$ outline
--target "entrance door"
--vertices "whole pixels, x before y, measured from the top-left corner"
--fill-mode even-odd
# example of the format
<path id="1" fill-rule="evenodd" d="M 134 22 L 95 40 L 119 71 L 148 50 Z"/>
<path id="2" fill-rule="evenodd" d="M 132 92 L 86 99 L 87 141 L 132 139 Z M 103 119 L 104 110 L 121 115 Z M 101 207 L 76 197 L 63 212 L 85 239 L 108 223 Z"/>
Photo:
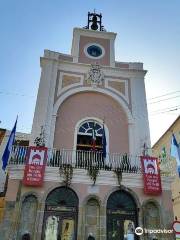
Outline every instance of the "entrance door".
<path id="1" fill-rule="evenodd" d="M 137 238 L 134 233 L 134 230 L 137 226 L 137 215 L 136 206 L 134 201 L 132 197 L 127 193 L 124 191 L 120 190 L 111 194 L 108 200 L 107 205 L 107 240 L 136 240 Z"/>
<path id="2" fill-rule="evenodd" d="M 48 196 L 46 200 L 44 216 L 43 225 L 42 237 L 40 238 L 43 240 L 75 240 L 77 239 L 77 235 L 78 213 L 78 198 L 74 191 L 72 189 L 65 187 L 60 187 L 55 189 L 48 195 Z"/>
<path id="3" fill-rule="evenodd" d="M 112 214 L 112 215 L 108 217 L 107 230 L 108 228 L 108 235 L 107 239 L 110 240 L 135 240 L 134 232 L 134 228 L 136 224 L 135 221 L 134 217 L 126 215 L 116 215 Z"/>
<path id="4" fill-rule="evenodd" d="M 123 222 L 117 217 L 112 217 L 114 218 L 109 218 L 108 221 L 108 239 L 117 240 L 115 239 L 119 240 L 117 239 L 122 239 L 123 235 Z"/>

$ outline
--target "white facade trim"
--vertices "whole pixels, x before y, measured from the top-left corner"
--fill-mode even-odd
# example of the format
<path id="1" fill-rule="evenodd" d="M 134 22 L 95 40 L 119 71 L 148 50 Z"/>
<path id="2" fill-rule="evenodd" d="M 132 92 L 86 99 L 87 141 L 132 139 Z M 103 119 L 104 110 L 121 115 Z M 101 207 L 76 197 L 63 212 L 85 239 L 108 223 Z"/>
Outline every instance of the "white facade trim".
<path id="1" fill-rule="evenodd" d="M 82 75 L 72 74 L 68 73 L 60 72 L 59 78 L 58 89 L 57 93 L 57 97 L 59 97 L 61 93 L 62 93 L 73 87 L 79 86 L 83 85 L 83 81 L 84 77 L 82 73 Z M 62 84 L 63 76 L 65 75 L 75 77 L 80 77 L 80 82 L 76 83 L 74 83 L 65 87 L 62 88 Z"/>
<path id="2" fill-rule="evenodd" d="M 70 96 L 71 96 L 77 93 L 84 92 L 96 92 L 105 94 L 111 97 L 116 101 L 118 102 L 120 106 L 122 106 L 126 114 L 129 126 L 129 153 L 131 154 L 135 154 L 134 149 L 135 149 L 133 145 L 131 144 L 134 137 L 132 134 L 133 134 L 133 129 L 131 129 L 134 125 L 134 120 L 130 111 L 128 107 L 120 97 L 113 93 L 108 91 L 108 89 L 95 88 L 89 87 L 82 87 L 80 88 L 70 89 L 70 90 L 62 95 L 57 101 L 54 106 L 53 113 L 53 117 L 58 117 L 57 116 L 57 112 L 62 103 Z M 53 146 L 54 136 L 56 119 L 54 118 L 51 122 L 51 127 L 50 134 L 49 143 L 48 147 L 52 148 Z M 59 117 L 61 117 L 60 115 Z"/>
<path id="3" fill-rule="evenodd" d="M 122 185 L 131 188 L 140 188 L 142 189 L 144 187 L 143 178 L 141 173 L 137 174 L 138 173 L 122 173 Z M 97 187 L 99 185 L 105 185 L 113 187 L 114 186 L 119 186 L 118 184 L 116 175 L 112 171 L 108 171 L 100 170 L 100 173 L 97 179 L 96 183 Z M 74 183 L 92 185 L 92 181 L 88 175 L 87 170 L 81 169 L 74 169 L 73 173 L 72 184 Z M 45 181 L 58 182 L 63 182 L 63 179 L 60 177 L 59 172 L 59 168 L 57 167 L 46 167 L 45 171 L 44 180 Z M 9 168 L 9 178 L 11 179 L 22 180 L 24 175 L 24 165 L 10 165 Z M 161 175 L 162 186 L 162 190 L 171 190 L 171 184 L 173 180 L 173 177 L 162 177 Z"/>
<path id="4" fill-rule="evenodd" d="M 69 97 L 70 96 L 80 92 L 93 92 L 102 93 L 111 97 L 119 103 L 123 108 L 126 114 L 129 123 L 130 122 L 134 122 L 132 115 L 128 107 L 121 98 L 114 94 L 115 93 L 110 92 L 106 89 L 98 88 L 86 87 L 82 87 L 80 88 L 70 89 L 70 90 L 62 95 L 56 102 L 54 106 L 53 115 L 56 115 L 59 108 L 63 101 Z"/>
<path id="5" fill-rule="evenodd" d="M 49 61 L 44 65 L 42 67 L 41 77 L 40 80 L 38 93 L 36 103 L 31 134 L 31 138 L 30 145 L 34 145 L 34 142 L 35 138 L 39 136 L 41 129 L 42 125 L 45 129 L 45 141 L 47 146 L 49 146 L 49 141 L 50 129 L 52 117 L 53 106 L 55 90 L 55 87 L 57 75 L 57 64 L 54 63 L 54 64 Z"/>
<path id="6" fill-rule="evenodd" d="M 78 34 L 78 32 L 74 30 L 73 33 L 73 39 L 72 43 L 71 54 L 73 58 L 73 63 L 78 63 L 79 53 L 79 46 L 80 38 L 80 34 Z"/>
<path id="7" fill-rule="evenodd" d="M 83 36 L 95 38 L 107 39 L 110 40 L 110 65 L 111 67 L 115 67 L 115 59 L 114 46 L 114 42 L 117 34 L 116 33 L 108 32 L 99 31 L 89 30 L 88 28 L 88 30 L 80 28 L 74 28 L 73 35 L 73 39 L 72 43 L 71 54 L 73 57 L 73 62 L 76 63 L 78 62 L 79 56 L 79 49 L 80 37 Z M 89 55 L 88 56 L 89 58 Z"/>
<path id="8" fill-rule="evenodd" d="M 107 39 L 111 39 L 115 40 L 117 34 L 113 32 L 97 31 L 96 31 L 89 29 L 78 28 L 74 28 L 73 35 L 76 35 L 74 34 L 85 36 L 99 38 Z"/>
<path id="9" fill-rule="evenodd" d="M 114 39 L 110 39 L 110 66 L 114 68 L 115 66 L 115 52 L 114 43 Z"/>
<path id="10" fill-rule="evenodd" d="M 132 111 L 136 124 L 135 123 L 134 133 L 136 137 L 137 154 L 141 154 L 143 148 L 144 142 L 149 147 L 151 146 L 150 141 L 149 123 L 148 118 L 147 106 L 145 89 L 144 78 L 142 77 L 138 77 L 134 78 L 130 78 L 131 93 L 131 97 Z"/>
<path id="11" fill-rule="evenodd" d="M 127 80 L 113 79 L 110 78 L 106 79 L 105 83 L 105 87 L 112 90 L 113 91 L 120 95 L 121 97 L 125 99 L 125 100 L 129 105 L 129 101 L 128 88 L 128 82 Z M 125 95 L 118 91 L 114 88 L 110 86 L 109 87 L 109 82 L 114 82 L 125 83 Z"/>
<path id="12" fill-rule="evenodd" d="M 47 147 L 49 144 L 49 137 L 51 129 L 51 125 L 53 109 L 53 105 L 54 99 L 56 82 L 57 78 L 57 66 L 58 65 L 54 64 L 52 69 L 51 76 L 51 81 L 50 79 L 51 83 L 49 88 L 49 92 L 48 101 L 47 110 L 45 120 L 45 140 Z"/>

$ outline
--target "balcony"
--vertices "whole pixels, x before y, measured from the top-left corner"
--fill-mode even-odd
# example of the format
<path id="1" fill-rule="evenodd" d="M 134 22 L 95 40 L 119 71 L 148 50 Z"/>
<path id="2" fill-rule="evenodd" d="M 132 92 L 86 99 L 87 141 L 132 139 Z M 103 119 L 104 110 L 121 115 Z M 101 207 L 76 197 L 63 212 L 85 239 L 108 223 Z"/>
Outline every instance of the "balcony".
<path id="1" fill-rule="evenodd" d="M 123 173 L 128 173 L 141 174 L 142 172 L 140 160 L 140 156 L 134 156 L 125 154 L 115 153 L 107 153 L 105 160 L 103 157 L 103 153 L 99 151 L 91 151 L 73 150 L 61 149 L 63 150 L 52 149 L 48 149 L 47 160 L 47 167 L 54 167 L 59 168 L 66 165 L 71 165 L 75 169 L 83 169 L 87 170 L 91 168 L 97 168 L 98 170 L 111 171 L 119 171 Z M 25 165 L 26 155 L 28 150 L 28 146 L 13 146 L 10 162 L 10 165 Z M 160 159 L 160 165 L 161 175 L 168 176 L 172 176 L 173 174 L 174 164 L 171 158 L 167 159 Z"/>
<path id="2" fill-rule="evenodd" d="M 48 149 L 47 160 L 47 167 L 60 167 L 64 165 L 70 165 L 74 168 L 79 169 L 88 169 L 94 167 L 98 168 L 100 170 L 110 171 L 114 171 L 118 170 L 122 172 L 131 173 L 140 173 L 141 171 L 140 160 L 140 156 L 131 156 L 126 154 L 112 153 L 108 153 L 105 160 L 103 157 L 103 153 L 98 151 L 93 151 L 71 150 L 67 150 Z M 29 147 L 19 146 L 13 146 L 10 162 L 10 165 L 25 165 L 26 155 Z"/>

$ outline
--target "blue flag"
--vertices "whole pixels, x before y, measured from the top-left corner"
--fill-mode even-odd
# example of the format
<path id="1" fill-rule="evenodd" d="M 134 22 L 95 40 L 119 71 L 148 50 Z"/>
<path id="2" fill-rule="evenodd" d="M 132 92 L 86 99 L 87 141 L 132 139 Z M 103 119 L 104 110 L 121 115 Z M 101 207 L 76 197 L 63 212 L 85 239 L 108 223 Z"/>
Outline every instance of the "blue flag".
<path id="1" fill-rule="evenodd" d="M 6 168 L 6 167 L 8 164 L 9 157 L 12 150 L 12 147 L 14 143 L 16 130 L 17 120 L 16 118 L 16 121 L 10 135 L 5 149 L 2 157 L 2 161 L 3 163 L 2 168 L 5 172 Z"/>
<path id="2" fill-rule="evenodd" d="M 180 178 L 180 145 L 178 144 L 174 134 L 172 134 L 171 147 L 170 152 L 171 156 L 175 158 L 177 163 L 177 167 L 179 175 Z"/>
<path id="3" fill-rule="evenodd" d="M 103 131 L 102 138 L 103 152 L 103 158 L 106 158 L 106 145 L 107 145 L 105 132 L 104 125 L 103 126 Z"/>

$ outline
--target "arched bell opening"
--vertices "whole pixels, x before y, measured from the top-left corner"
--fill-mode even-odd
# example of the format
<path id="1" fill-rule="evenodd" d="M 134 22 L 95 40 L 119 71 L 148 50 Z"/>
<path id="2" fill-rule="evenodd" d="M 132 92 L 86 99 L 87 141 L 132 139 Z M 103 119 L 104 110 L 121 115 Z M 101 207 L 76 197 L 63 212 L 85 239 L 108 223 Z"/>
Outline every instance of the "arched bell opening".
<path id="1" fill-rule="evenodd" d="M 76 194 L 72 189 L 65 187 L 58 187 L 49 193 L 45 203 L 45 209 L 44 214 L 43 227 L 42 240 L 47 240 L 51 239 L 56 240 L 67 239 L 71 239 L 75 240 L 77 239 L 77 235 L 78 213 L 78 206 L 79 202 L 78 198 Z"/>

